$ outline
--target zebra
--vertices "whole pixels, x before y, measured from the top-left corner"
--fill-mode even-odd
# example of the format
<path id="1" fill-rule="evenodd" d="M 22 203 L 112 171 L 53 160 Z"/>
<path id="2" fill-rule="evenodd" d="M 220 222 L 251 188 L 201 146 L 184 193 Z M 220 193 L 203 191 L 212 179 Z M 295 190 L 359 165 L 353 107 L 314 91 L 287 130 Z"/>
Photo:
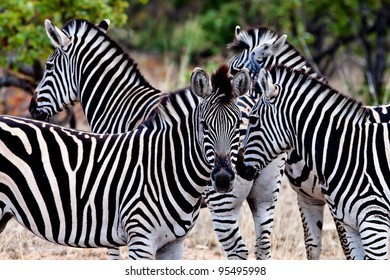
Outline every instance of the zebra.
<path id="1" fill-rule="evenodd" d="M 110 21 L 105 20 L 96 25 L 80 19 L 67 22 L 62 30 L 54 25 L 48 20 L 44 21 L 47 34 L 56 50 L 49 57 L 46 63 L 44 75 L 30 104 L 30 112 L 33 118 L 44 120 L 79 101 L 84 111 L 92 132 L 99 133 L 119 133 L 128 131 L 146 119 L 155 106 L 163 93 L 150 85 L 141 74 L 133 60 L 111 39 L 106 34 Z M 203 194 L 206 206 L 210 209 L 214 222 L 221 221 L 222 227 L 216 228 L 215 231 L 229 259 L 247 259 L 248 251 L 238 230 L 238 215 L 232 218 L 228 215 L 233 212 L 225 209 L 233 206 L 225 201 L 237 202 L 236 197 L 244 197 L 248 195 L 240 193 L 246 190 L 250 190 L 248 182 L 238 178 L 236 179 L 243 187 L 235 188 L 231 193 L 216 193 L 210 185 Z M 119 248 L 109 248 L 109 257 L 115 259 L 119 258 Z M 250 98 L 247 93 L 239 97 L 239 107 L 242 102 L 241 98 Z M 239 210 L 242 202 L 234 206 Z M 76 71 L 84 74 L 73 75 Z M 119 63 L 115 68 L 115 60 Z M 118 67 L 122 71 L 117 71 Z"/>
<path id="2" fill-rule="evenodd" d="M 260 70 L 275 65 L 285 65 L 295 69 L 300 69 L 321 81 L 327 82 L 327 79 L 321 74 L 317 68 L 306 60 L 287 40 L 287 34 L 280 35 L 271 29 L 267 27 L 250 28 L 247 30 L 242 30 L 240 26 L 236 26 L 234 41 L 227 45 L 229 49 L 236 52 L 229 60 L 229 65 L 233 74 L 234 72 L 246 67 L 250 72 L 251 78 L 255 81 Z"/>
<path id="3" fill-rule="evenodd" d="M 40 121 L 8 116 L 0 116 L 0 226 L 1 232 L 12 217 L 36 235 L 48 241 L 67 246 L 86 248 L 128 246 L 129 259 L 178 259 L 182 257 L 183 240 L 199 215 L 201 194 L 209 183 L 218 191 L 228 191 L 233 187 L 235 178 L 234 166 L 237 159 L 239 140 L 240 111 L 236 104 L 237 97 L 246 92 L 250 84 L 249 74 L 245 69 L 231 78 L 228 65 L 222 65 L 210 78 L 201 68 L 195 68 L 191 77 L 191 87 L 165 94 L 148 118 L 134 130 L 118 134 L 95 134 L 62 127 Z"/>
<path id="4" fill-rule="evenodd" d="M 355 100 L 340 93 L 326 84 L 310 77 L 304 72 L 281 66 L 261 70 L 258 79 L 258 83 L 264 94 L 257 102 L 251 113 L 248 129 L 239 158 L 237 170 L 242 177 L 250 179 L 277 155 L 293 149 L 299 154 L 320 181 L 322 191 L 336 223 L 341 243 L 347 259 L 388 259 L 390 215 L 390 124 L 386 122 L 371 122 L 370 110 Z"/>
<path id="5" fill-rule="evenodd" d="M 45 20 L 45 29 L 55 50 L 47 59 L 43 78 L 37 87 L 31 101 L 29 110 L 32 117 L 39 120 L 47 120 L 55 114 L 80 101 L 91 131 L 99 133 L 120 133 L 133 129 L 149 116 L 156 106 L 163 93 L 158 89 L 154 88 L 142 75 L 133 59 L 114 41 L 105 35 L 111 21 L 106 19 L 95 25 L 85 20 L 78 19 L 67 22 L 62 30 L 56 26 L 49 20 Z"/>
<path id="6" fill-rule="evenodd" d="M 275 205 L 277 201 L 282 177 L 285 173 L 291 185 L 296 192 L 304 230 L 307 259 L 319 259 L 321 251 L 322 225 L 324 207 L 326 203 L 318 185 L 318 180 L 299 157 L 292 151 L 287 154 L 281 154 L 264 169 L 244 191 L 242 196 L 237 196 L 237 209 L 246 198 L 254 216 L 254 223 L 256 231 L 256 255 L 258 259 L 267 259 L 271 257 L 270 234 L 272 230 Z M 239 106 L 242 112 L 241 139 L 245 136 L 249 119 L 249 114 L 257 99 L 261 96 L 261 92 L 257 86 L 257 76 L 260 69 L 278 64 L 287 65 L 295 69 L 304 69 L 309 75 L 322 81 L 327 82 L 325 77 L 321 76 L 314 68 L 294 47 L 287 42 L 287 35 L 280 36 L 268 27 L 252 28 L 244 31 L 237 25 L 234 40 L 228 45 L 229 49 L 236 52 L 228 61 L 230 70 L 233 74 L 244 68 L 248 69 L 253 82 L 253 87 L 249 95 L 240 96 Z M 216 198 L 222 195 L 215 193 Z"/>
<path id="7" fill-rule="evenodd" d="M 257 76 L 260 69 L 267 68 L 277 65 L 283 65 L 295 69 L 302 70 L 312 77 L 324 83 L 328 83 L 327 79 L 321 74 L 317 68 L 309 63 L 292 45 L 288 43 L 286 34 L 280 36 L 268 27 L 251 28 L 244 31 L 238 25 L 235 30 L 235 37 L 233 41 L 228 47 L 237 53 L 229 60 L 230 67 L 232 74 L 243 68 L 247 68 L 250 72 L 254 85 L 251 95 L 251 99 L 246 99 L 246 111 L 250 110 L 257 98 L 261 97 L 261 92 L 257 84 Z M 304 230 L 304 236 L 306 251 L 306 255 L 308 259 L 319 259 L 321 252 L 322 228 L 323 222 L 324 208 L 326 201 L 321 191 L 318 179 L 306 165 L 300 156 L 296 154 L 295 150 L 291 150 L 287 152 L 287 160 L 284 173 L 289 180 L 291 187 L 296 191 L 298 204 Z M 377 122 L 390 122 L 389 105 L 382 106 L 366 106 L 369 110 L 370 120 Z M 275 193 L 279 188 L 279 177 L 268 185 L 264 185 L 264 189 L 257 191 L 263 193 Z M 273 211 L 273 207 L 268 206 L 273 202 L 269 199 L 267 207 L 272 210 L 267 213 L 261 213 L 264 218 L 269 217 L 269 223 L 272 227 Z M 259 189 L 259 179 L 255 179 L 252 189 Z M 243 117 L 247 124 L 248 115 L 247 113 Z M 278 157 L 278 161 L 280 162 L 286 159 Z M 260 228 L 259 224 L 255 222 L 256 228 Z M 264 171 L 268 173 L 270 168 L 268 167 Z M 273 177 L 262 174 L 263 177 Z M 245 135 L 246 126 L 243 126 Z M 257 206 L 262 210 L 264 207 Z M 278 166 L 283 166 L 282 162 Z M 275 164 L 274 160 L 270 163 Z"/>
<path id="8" fill-rule="evenodd" d="M 55 50 L 47 59 L 43 78 L 37 87 L 31 100 L 29 109 L 31 116 L 35 119 L 48 121 L 52 116 L 78 102 L 81 104 L 91 131 L 97 133 L 122 133 L 133 129 L 148 117 L 157 105 L 160 98 L 163 94 L 160 90 L 153 87 L 142 75 L 133 59 L 114 41 L 105 35 L 110 25 L 110 20 L 106 19 L 95 25 L 85 20 L 77 19 L 66 22 L 62 30 L 56 26 L 49 20 L 45 20 L 45 30 Z M 119 248 L 108 248 L 109 259 L 120 259 L 120 254 Z"/>

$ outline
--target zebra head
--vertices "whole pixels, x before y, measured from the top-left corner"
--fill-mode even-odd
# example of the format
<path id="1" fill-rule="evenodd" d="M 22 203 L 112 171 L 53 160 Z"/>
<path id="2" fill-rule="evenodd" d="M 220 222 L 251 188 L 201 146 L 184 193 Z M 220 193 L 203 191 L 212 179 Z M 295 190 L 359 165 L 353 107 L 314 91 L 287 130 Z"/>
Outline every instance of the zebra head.
<path id="1" fill-rule="evenodd" d="M 274 82 L 273 78 L 268 70 L 262 69 L 259 74 L 258 81 L 259 86 L 263 93 L 254 106 L 250 114 L 248 128 L 239 153 L 237 165 L 237 171 L 240 176 L 248 180 L 253 180 L 262 169 L 271 162 L 274 158 L 290 149 L 292 141 L 288 130 L 285 126 L 285 118 L 282 111 L 279 107 L 282 103 L 282 88 L 278 83 Z"/>
<path id="2" fill-rule="evenodd" d="M 236 25 L 234 41 L 228 45 L 228 48 L 238 52 L 229 61 L 230 71 L 234 73 L 241 69 L 246 68 L 249 70 L 252 80 L 255 81 L 260 70 L 261 69 L 267 67 L 267 59 L 273 56 L 280 51 L 281 51 L 286 44 L 287 35 L 278 36 L 277 34 L 268 28 L 263 27 L 250 29 L 246 31 L 242 31 L 240 27 Z"/>
<path id="3" fill-rule="evenodd" d="M 48 120 L 50 117 L 74 104 L 78 99 L 79 86 L 77 68 L 77 55 L 75 50 L 77 43 L 75 36 L 71 36 L 68 30 L 62 30 L 55 26 L 49 20 L 45 20 L 45 26 L 46 32 L 55 50 L 47 59 L 43 77 L 36 89 L 31 101 L 29 109 L 31 115 L 34 119 L 43 120 Z M 96 25 L 97 29 L 105 33 L 109 26 L 110 22 L 107 18 Z"/>
<path id="4" fill-rule="evenodd" d="M 229 70 L 227 65 L 223 65 L 211 76 L 211 81 L 206 73 L 201 68 L 196 68 L 193 72 L 191 79 L 191 90 L 203 99 L 199 108 L 199 123 L 198 121 L 199 136 L 198 140 L 203 150 L 203 154 L 206 160 L 212 167 L 211 178 L 212 185 L 215 190 L 219 192 L 227 192 L 231 190 L 234 184 L 235 176 L 233 168 L 237 159 L 239 140 L 239 129 L 241 113 L 236 103 L 237 97 L 247 92 L 250 86 L 250 78 L 247 70 L 241 70 L 232 78 L 229 74 Z"/>

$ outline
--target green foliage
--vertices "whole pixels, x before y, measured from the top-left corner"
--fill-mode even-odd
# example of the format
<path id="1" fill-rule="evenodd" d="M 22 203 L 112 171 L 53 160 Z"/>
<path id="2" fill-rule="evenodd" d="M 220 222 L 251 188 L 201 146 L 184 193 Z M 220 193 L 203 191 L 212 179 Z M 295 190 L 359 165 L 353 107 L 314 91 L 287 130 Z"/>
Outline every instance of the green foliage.
<path id="1" fill-rule="evenodd" d="M 201 2 L 197 4 L 187 3 L 192 1 L 184 1 L 172 0 L 163 2 L 165 3 L 157 6 L 160 12 L 148 12 L 148 9 L 155 10 L 153 5 L 157 5 L 159 1 L 149 1 L 148 5 L 140 5 L 140 3 L 131 4 L 132 16 L 132 21 L 128 23 L 135 31 L 135 35 L 131 42 L 135 46 L 144 49 L 148 49 L 160 52 L 166 52 L 178 54 L 177 59 L 184 53 L 193 58 L 199 53 L 206 52 L 210 55 L 219 54 L 233 38 L 235 26 L 242 23 L 241 19 L 244 17 L 244 11 L 240 1 L 232 1 L 230 4 L 225 1 Z M 181 11 L 186 3 L 188 5 L 187 10 Z"/>
<path id="2" fill-rule="evenodd" d="M 74 18 L 83 18 L 93 22 L 97 22 L 105 18 L 109 18 L 113 25 L 123 25 L 128 18 L 124 12 L 128 2 L 121 0 L 107 0 L 103 1 L 77 0 L 42 0 L 38 1 L 14 0 L 3 1 L 0 5 L 0 66 L 12 65 L 31 64 L 36 60 L 45 60 L 50 51 L 50 42 L 44 29 L 44 20 L 49 19 L 58 26 L 60 27 L 68 20 Z"/>
<path id="3" fill-rule="evenodd" d="M 238 1 L 234 2 L 229 2 L 222 5 L 217 9 L 209 9 L 205 14 L 200 17 L 201 26 L 205 33 L 205 37 L 209 42 L 212 46 L 212 53 L 219 53 L 222 47 L 226 47 L 226 44 L 232 41 L 234 34 L 235 27 L 238 25 L 242 25 L 243 7 L 241 2 Z"/>
<path id="4" fill-rule="evenodd" d="M 329 77 L 334 72 L 335 67 L 339 67 L 337 58 L 342 52 L 349 56 L 356 55 L 366 62 L 366 68 L 361 69 L 362 77 L 367 70 L 373 72 L 377 59 L 375 55 L 378 48 L 377 34 L 373 31 L 380 10 L 387 1 L 379 0 L 342 0 L 338 1 L 322 0 L 237 0 L 227 1 L 223 0 L 207 1 L 169 0 L 150 0 L 145 3 L 141 1 L 132 2 L 129 9 L 132 19 L 129 26 L 135 30 L 135 36 L 132 40 L 132 44 L 136 47 L 144 49 L 151 49 L 163 53 L 167 52 L 177 54 L 175 58 L 181 66 L 184 56 L 189 56 L 187 60 L 196 64 L 200 62 L 199 58 L 207 55 L 226 54 L 226 44 L 233 40 L 235 26 L 239 25 L 243 28 L 263 25 L 268 26 L 279 33 L 288 35 L 288 41 L 309 59 L 316 63 L 321 72 Z M 388 100 L 388 90 L 385 85 L 377 88 L 375 93 L 367 94 L 366 100 L 371 104 L 381 100 Z M 201 63 L 211 64 L 209 60 Z M 367 88 L 362 88 L 366 93 Z M 367 68 L 371 64 L 371 70 Z"/>
<path id="5" fill-rule="evenodd" d="M 159 52 L 173 54 L 176 59 L 180 59 L 180 56 L 187 55 L 191 57 L 195 54 L 210 47 L 210 42 L 206 39 L 205 34 L 197 18 L 190 18 L 184 22 L 176 26 L 175 24 L 166 20 L 167 19 L 154 20 L 150 19 L 146 21 L 142 31 L 135 32 L 135 37 L 131 39 L 132 44 L 140 48 L 152 50 Z"/>
<path id="6" fill-rule="evenodd" d="M 83 18 L 95 23 L 108 17 L 114 27 L 125 25 L 121 32 L 112 32 L 113 37 L 143 50 L 151 50 L 162 53 L 168 53 L 183 69 L 191 63 L 215 69 L 217 63 L 208 57 L 217 54 L 226 57 L 226 44 L 232 41 L 236 24 L 245 27 L 265 25 L 282 34 L 288 34 L 288 41 L 308 57 L 315 56 L 317 62 L 333 69 L 338 53 L 343 52 L 359 56 L 364 61 L 368 61 L 371 55 L 371 65 L 375 62 L 375 50 L 378 49 L 377 34 L 366 34 L 368 27 L 373 27 L 380 10 L 387 1 L 379 0 L 342 0 L 338 1 L 322 0 L 230 0 L 201 1 L 179 0 L 102 0 L 98 1 L 82 0 L 7 0 L 0 3 L 0 67 L 11 65 L 30 64 L 37 60 L 44 62 L 51 48 L 43 24 L 46 18 L 52 20 L 57 26 L 61 26 L 70 18 Z M 369 103 L 390 99 L 389 86 L 385 83 L 378 91 L 378 96 L 371 100 L 370 94 L 365 98 Z M 322 53 L 335 43 L 339 44 L 334 52 L 325 59 L 321 58 Z M 321 69 L 323 73 L 328 74 L 326 69 Z M 362 67 L 362 74 L 367 70 Z M 385 76 L 388 80 L 388 69 Z M 371 54 L 367 49 L 367 45 L 371 50 Z M 367 88 L 361 88 L 367 93 Z M 390 44 L 388 38 L 386 44 Z"/>

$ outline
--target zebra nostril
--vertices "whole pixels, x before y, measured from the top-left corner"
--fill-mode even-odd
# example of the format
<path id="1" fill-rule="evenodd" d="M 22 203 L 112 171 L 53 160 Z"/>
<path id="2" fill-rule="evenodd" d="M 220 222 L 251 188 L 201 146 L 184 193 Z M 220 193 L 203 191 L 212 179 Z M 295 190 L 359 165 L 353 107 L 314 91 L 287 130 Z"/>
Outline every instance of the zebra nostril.
<path id="1" fill-rule="evenodd" d="M 227 168 L 222 168 L 217 171 L 212 173 L 212 179 L 214 188 L 217 192 L 224 193 L 231 191 L 232 186 L 232 182 L 233 182 L 235 178 L 235 174 L 234 173 L 231 169 Z"/>
<path id="2" fill-rule="evenodd" d="M 33 96 L 30 102 L 29 109 L 29 110 L 31 117 L 34 119 L 42 121 L 46 121 L 49 119 L 49 115 L 46 113 L 42 111 L 38 110 L 38 107 L 36 99 Z"/>

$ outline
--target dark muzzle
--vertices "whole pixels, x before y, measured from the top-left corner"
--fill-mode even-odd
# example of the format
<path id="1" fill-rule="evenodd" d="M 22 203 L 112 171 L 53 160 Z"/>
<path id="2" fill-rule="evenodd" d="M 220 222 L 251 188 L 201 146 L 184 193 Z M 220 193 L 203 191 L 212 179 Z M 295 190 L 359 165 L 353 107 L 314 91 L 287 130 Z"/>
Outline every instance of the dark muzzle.
<path id="1" fill-rule="evenodd" d="M 230 158 L 229 156 L 225 156 L 221 157 L 216 155 L 215 157 L 214 168 L 211 175 L 212 183 L 213 188 L 218 192 L 223 193 L 229 192 L 233 189 L 235 177 L 235 174 L 232 169 L 231 164 Z"/>
<path id="2" fill-rule="evenodd" d="M 48 121 L 49 119 L 49 118 L 48 114 L 39 110 L 38 111 L 36 99 L 33 97 L 32 97 L 29 108 L 29 111 L 33 119 L 39 120 L 42 121 Z"/>

